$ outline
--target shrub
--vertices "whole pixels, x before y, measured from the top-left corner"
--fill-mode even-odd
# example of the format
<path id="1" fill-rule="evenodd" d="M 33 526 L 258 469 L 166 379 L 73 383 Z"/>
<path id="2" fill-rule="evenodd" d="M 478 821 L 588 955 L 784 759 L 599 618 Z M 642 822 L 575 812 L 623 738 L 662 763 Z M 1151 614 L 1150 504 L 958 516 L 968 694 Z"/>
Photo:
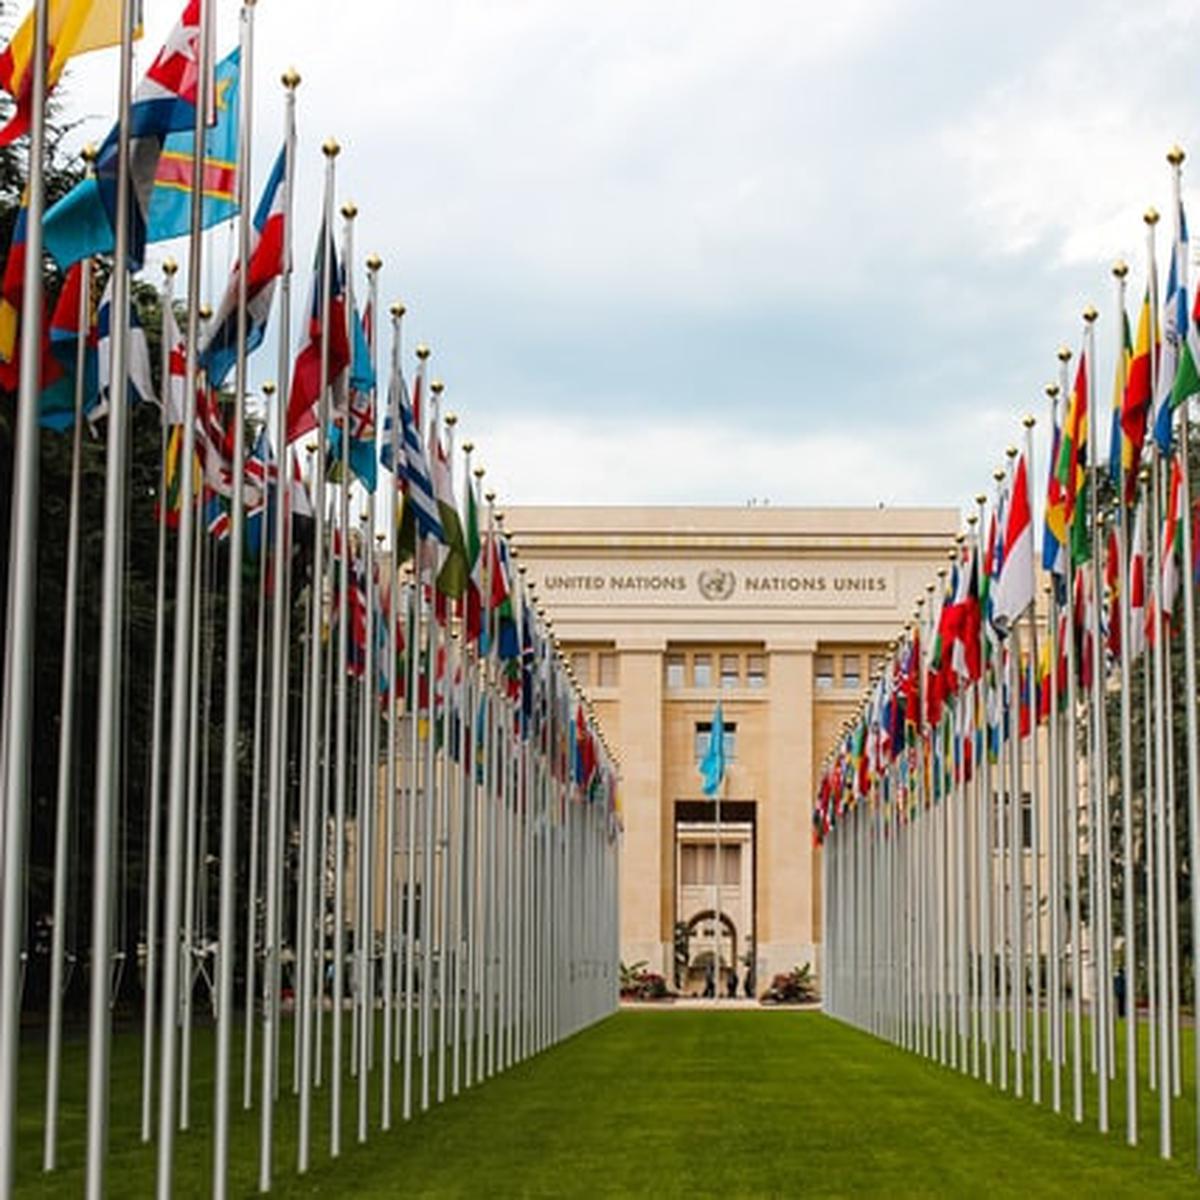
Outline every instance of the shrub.
<path id="1" fill-rule="evenodd" d="M 768 1003 L 800 1003 L 811 1002 L 817 998 L 816 982 L 811 972 L 811 965 L 807 962 L 802 966 L 797 966 L 790 972 L 775 975 L 770 986 L 761 998 Z"/>
<path id="2" fill-rule="evenodd" d="M 630 965 L 620 963 L 620 993 L 622 998 L 636 1000 L 655 1000 L 664 998 L 670 994 L 664 976 L 647 970 L 647 964 L 644 960 Z"/>

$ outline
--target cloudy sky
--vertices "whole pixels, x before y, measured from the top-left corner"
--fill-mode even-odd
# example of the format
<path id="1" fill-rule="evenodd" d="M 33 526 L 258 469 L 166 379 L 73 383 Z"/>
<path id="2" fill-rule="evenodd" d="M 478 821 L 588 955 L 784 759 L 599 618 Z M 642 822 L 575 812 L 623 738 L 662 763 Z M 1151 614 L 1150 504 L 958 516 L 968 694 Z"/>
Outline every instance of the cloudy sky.
<path id="1" fill-rule="evenodd" d="M 1130 309 L 1145 277 L 1144 207 L 1170 205 L 1165 151 L 1174 140 L 1200 153 L 1200 93 L 1195 68 L 1200 12 L 1192 1 L 970 4 L 930 0 L 711 3 L 706 0 L 340 0 L 261 0 L 257 7 L 256 192 L 279 141 L 282 68 L 301 70 L 297 267 L 308 263 L 320 202 L 321 140 L 339 138 L 339 197 L 359 204 L 358 255 L 381 254 L 383 298 L 407 302 L 406 342 L 429 341 L 453 406 L 505 502 L 861 504 L 964 503 L 985 483 L 1031 407 L 1041 416 L 1058 344 L 1079 344 L 1080 312 L 1089 300 L 1100 309 L 1100 393 L 1107 403 L 1115 330 L 1111 262 L 1121 254 L 1133 265 Z M 115 63 L 110 52 L 82 61 L 71 82 L 70 111 L 90 114 L 77 135 L 101 138 L 112 118 Z M 145 64 L 182 8 L 181 0 L 146 0 Z M 236 39 L 236 2 L 218 0 L 222 49 Z M 214 235 L 214 260 L 227 261 L 229 234 Z M 273 363 L 261 352 L 256 377 L 274 377 Z M 217 294 L 225 266 L 207 278 Z"/>

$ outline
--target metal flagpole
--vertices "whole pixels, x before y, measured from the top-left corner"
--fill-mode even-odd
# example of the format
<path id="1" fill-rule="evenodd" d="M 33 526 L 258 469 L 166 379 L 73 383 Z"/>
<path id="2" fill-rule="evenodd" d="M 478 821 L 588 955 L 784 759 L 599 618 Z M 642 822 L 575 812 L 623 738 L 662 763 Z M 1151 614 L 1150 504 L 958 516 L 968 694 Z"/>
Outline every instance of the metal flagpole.
<path id="1" fill-rule="evenodd" d="M 1041 778 L 1038 749 L 1038 683 L 1037 674 L 1038 652 L 1036 603 L 1037 591 L 1037 571 L 1031 560 L 1030 602 L 1028 626 L 1028 656 L 1030 727 L 1029 742 L 1030 802 L 1030 878 L 1031 900 L 1030 941 L 1032 1011 L 1031 1018 L 1031 1077 L 1033 1103 L 1040 1104 L 1042 1099 L 1042 1008 L 1041 1004 L 1042 954 L 1041 927 Z M 1025 439 L 1026 480 L 1034 478 L 1033 434 L 1036 421 L 1030 414 L 1024 419 Z"/>
<path id="2" fill-rule="evenodd" d="M 280 78 L 285 91 L 283 208 L 284 228 L 280 290 L 278 356 L 278 381 L 274 396 L 274 448 L 277 465 L 277 489 L 273 531 L 274 574 L 272 578 L 271 617 L 269 747 L 267 769 L 267 819 L 264 888 L 266 899 L 263 927 L 262 991 L 259 1000 L 263 1005 L 264 1036 L 272 1032 L 265 1006 L 273 1001 L 280 924 L 275 880 L 287 784 L 288 712 L 288 654 L 287 647 L 290 495 L 292 486 L 287 431 L 289 389 L 295 140 L 295 100 L 301 76 L 290 67 Z M 251 1030 L 257 994 L 249 972 L 246 989 L 247 1027 L 246 1090 L 251 1088 Z M 268 1052 L 264 1044 L 262 1101 L 264 1113 L 273 1109 L 274 1089 L 268 1084 L 274 1074 L 274 1048 Z M 260 1163 L 260 1188 L 269 1186 L 271 1165 L 270 1133 L 265 1134 Z M 310 1010 L 311 987 L 307 994 L 302 983 L 296 991 L 300 1014 Z M 305 958 L 301 950 L 299 965 L 301 980 L 311 980 L 311 957 Z M 308 826 L 308 839 L 301 839 L 302 871 L 313 832 Z M 258 948 L 250 945 L 247 952 L 250 959 Z M 258 922 L 254 904 L 249 919 Z M 274 917 L 274 928 L 267 920 L 268 912 Z M 307 934 L 310 927 L 301 926 L 300 933 Z M 263 386 L 269 402 L 272 394 Z"/>
<path id="3" fill-rule="evenodd" d="M 333 936 L 333 991 L 331 1015 L 330 1110 L 330 1155 L 337 1158 L 341 1149 L 343 1027 L 345 982 L 345 872 L 348 777 L 349 672 L 348 653 L 350 634 L 350 581 L 349 452 L 350 430 L 347 396 L 341 411 L 341 478 L 338 493 L 341 546 L 337 582 L 338 607 L 336 665 L 335 774 Z M 352 202 L 341 207 L 344 226 L 343 268 L 346 272 L 345 297 L 347 320 L 353 321 L 354 303 L 351 265 L 353 261 L 353 225 L 358 209 Z M 330 383 L 325 375 L 323 385 Z"/>
<path id="4" fill-rule="evenodd" d="M 195 451 L 195 430 L 202 259 L 202 204 L 203 170 L 197 165 L 193 171 L 188 269 L 187 333 L 180 521 L 177 548 L 176 608 L 172 671 L 171 753 L 168 792 L 168 835 L 166 857 L 166 905 L 163 932 L 164 959 L 161 1022 L 159 1121 L 156 1191 L 161 1200 L 167 1200 L 171 1193 L 177 1095 L 177 1026 L 180 991 L 180 946 L 183 816 L 189 785 L 189 738 L 192 608 L 192 566 L 195 514 L 192 464 Z M 207 69 L 200 70 L 194 136 L 197 156 L 203 157 L 211 78 Z M 212 12 L 209 0 L 200 0 L 199 20 L 200 62 L 209 63 L 212 32 Z M 113 380 L 124 381 L 125 365 L 116 358 L 126 338 L 114 338 Z M 119 241 L 128 229 L 128 197 L 124 217 L 118 204 L 118 268 L 125 258 Z M 126 304 L 114 288 L 115 319 L 124 320 Z M 125 0 L 129 35 L 134 17 L 132 0 Z M 102 1167 L 98 1166 L 95 1184 L 97 1198 L 103 1188 Z M 103 1140 L 95 1145 L 98 1161 L 104 1154 Z M 182 964 L 190 989 L 191 963 Z M 123 168 L 128 154 L 122 147 L 121 160 Z M 114 411 L 125 406 L 113 402 Z"/>
<path id="5" fill-rule="evenodd" d="M 1126 504 L 1126 469 L 1123 452 L 1124 434 L 1115 445 L 1117 478 L 1119 636 L 1122 847 L 1123 957 L 1122 975 L 1125 981 L 1125 1032 L 1126 1138 L 1129 1145 L 1136 1145 L 1138 1140 L 1138 1096 L 1136 896 L 1135 892 L 1131 707 L 1132 682 L 1130 649 L 1129 540 L 1130 509 Z M 1116 284 L 1118 391 L 1123 398 L 1127 386 L 1123 322 L 1125 309 L 1127 265 L 1119 260 L 1112 269 Z"/>
<path id="6" fill-rule="evenodd" d="M 225 1197 L 228 1188 L 230 1096 L 237 867 L 237 827 L 239 816 L 238 742 L 240 717 L 242 568 L 245 522 L 245 420 L 247 309 L 247 281 L 250 246 L 250 189 L 253 92 L 253 17 L 255 0 L 243 0 L 240 16 L 241 87 L 238 180 L 238 264 L 237 331 L 233 425 L 231 511 L 228 563 L 220 841 L 216 1008 L 216 1045 L 213 1162 L 213 1197 Z"/>
<path id="7" fill-rule="evenodd" d="M 91 260 L 85 257 L 80 265 L 80 300 L 77 323 L 69 512 L 66 540 L 67 554 L 64 605 L 63 655 L 60 688 L 61 706 L 54 850 L 48 1029 L 47 1074 L 43 1169 L 48 1172 L 56 1168 L 59 1100 L 61 1077 L 61 1054 L 69 836 L 74 769 L 77 626 L 78 620 L 78 586 L 83 420 L 87 340 L 90 323 Z M 156 689 L 161 669 L 161 590 L 156 617 Z M 159 553 L 159 582 L 161 588 L 163 538 L 160 524 Z M 95 159 L 95 150 L 89 146 L 84 153 L 89 165 Z M 145 1042 L 144 1059 L 149 1064 L 151 1040 Z M 147 996 L 152 995 L 152 984 L 147 974 Z"/>
<path id="8" fill-rule="evenodd" d="M 322 214 L 322 242 L 320 371 L 314 485 L 314 535 L 311 573 L 309 730 L 308 757 L 308 831 L 311 853 L 317 842 L 317 814 L 324 760 L 320 733 L 323 696 L 321 642 L 324 613 L 323 585 L 326 524 L 325 462 L 329 404 L 330 328 L 332 301 L 332 231 L 336 160 L 341 148 L 332 137 L 324 142 L 325 172 Z M 278 938 L 279 922 L 274 881 L 281 851 L 278 826 L 268 837 L 268 900 L 266 961 L 264 965 L 264 1009 L 263 1090 L 260 1191 L 270 1186 L 270 1126 L 273 1101 L 266 1100 L 269 1088 L 273 1097 L 276 1066 L 274 1055 L 274 1011 L 278 990 Z M 319 1008 L 324 1002 L 324 961 L 318 961 L 315 981 L 312 977 L 312 952 L 307 957 L 310 987 L 302 996 L 300 1119 L 297 1171 L 306 1173 L 310 1162 L 313 1073 L 312 1007 L 314 990 Z M 319 858 L 306 885 L 308 889 L 305 929 L 323 947 L 323 879 L 325 862 Z M 315 926 L 317 912 L 322 915 L 321 927 Z M 324 846 L 324 825 L 322 821 L 320 845 Z M 281 819 L 282 813 L 272 813 L 272 820 Z"/>
<path id="9" fill-rule="evenodd" d="M 1106 1133 L 1109 1126 L 1108 999 L 1109 993 L 1106 967 L 1109 930 L 1105 893 L 1109 874 L 1104 861 L 1104 825 L 1107 820 L 1107 783 L 1103 769 L 1104 714 L 1104 651 L 1099 622 L 1102 578 L 1098 532 L 1097 459 L 1097 435 L 1098 414 L 1095 403 L 1095 333 L 1096 309 L 1088 304 L 1083 313 L 1087 379 L 1087 491 L 1089 537 L 1092 541 L 1091 568 L 1083 579 L 1083 589 L 1092 596 L 1085 613 L 1088 624 L 1085 634 L 1092 646 L 1092 670 L 1084 705 L 1090 719 L 1087 738 L 1089 744 L 1087 788 L 1090 814 L 1088 836 L 1089 880 L 1094 900 L 1090 912 L 1091 953 L 1093 984 L 1093 1037 L 1097 1058 L 1097 1117 L 1099 1130 Z"/>
<path id="10" fill-rule="evenodd" d="M 1197 724 L 1196 640 L 1195 631 L 1195 587 L 1193 565 L 1193 536 L 1191 493 L 1190 441 L 1190 395 L 1180 402 L 1179 449 L 1181 472 L 1181 522 L 1183 569 L 1184 647 L 1185 677 L 1184 696 L 1187 744 L 1187 787 L 1189 844 L 1188 859 L 1194 879 L 1200 864 L 1200 731 Z M 1200 903 L 1194 893 L 1191 898 L 1193 997 L 1200 995 L 1200 956 L 1194 948 L 1200 946 Z M 1167 156 L 1172 169 L 1173 200 L 1177 223 L 1181 221 L 1181 167 L 1185 157 L 1181 147 L 1173 146 Z M 1187 255 L 1179 253 L 1180 285 L 1187 294 Z M 1197 1118 L 1197 1146 L 1200 1154 L 1200 1114 Z M 1200 1047 L 1196 1047 L 1195 1067 L 1200 1071 Z M 1182 229 L 1176 228 L 1177 245 L 1182 242 Z"/>
<path id="11" fill-rule="evenodd" d="M 168 439 L 171 347 L 164 336 L 161 351 L 161 414 L 159 486 L 158 490 L 159 520 L 156 573 L 155 620 L 149 798 L 149 811 L 145 972 L 144 987 L 141 1140 L 149 1143 L 152 1133 L 155 1020 L 159 964 L 159 930 L 162 785 L 163 699 L 166 632 L 166 538 L 168 505 L 166 460 Z M 174 301 L 174 277 L 177 271 L 176 260 L 169 258 L 163 263 L 164 281 L 161 303 L 164 314 L 173 308 Z M 83 386 L 83 327 L 82 323 L 76 366 L 77 387 Z M 82 292 L 90 298 L 90 267 L 85 260 Z M 187 469 L 181 460 L 179 470 Z"/>
<path id="12" fill-rule="evenodd" d="M 986 619 L 981 622 L 981 662 L 983 666 L 982 686 L 985 744 L 978 771 L 981 789 L 977 819 L 979 854 L 979 868 L 977 886 L 977 900 L 980 928 L 980 955 L 977 959 L 982 1008 L 984 1079 L 990 1086 L 993 1082 L 994 1066 L 993 1038 L 994 1034 L 993 998 L 994 994 L 994 964 L 992 926 L 993 819 L 991 754 L 986 742 L 988 734 L 988 677 L 987 662 L 993 642 Z M 978 508 L 978 533 L 981 549 L 984 544 L 984 519 L 987 498 L 984 492 L 975 497 Z M 984 562 L 983 570 L 990 573 L 990 564 Z"/>
<path id="13" fill-rule="evenodd" d="M 39 479 L 38 401 L 40 389 L 42 294 L 42 218 L 44 207 L 45 109 L 48 0 L 35 0 L 26 241 L 20 331 L 20 373 L 14 442 L 4 710 L 4 775 L 2 921 L 0 928 L 0 1192 L 11 1194 L 15 1179 L 18 1062 L 20 1033 L 20 986 L 24 909 L 22 900 L 30 787 Z M 103 1038 L 91 1046 L 89 1093 L 99 1104 L 89 1107 L 89 1190 L 97 1197 L 103 1186 L 103 1163 L 91 1147 L 102 1148 L 107 1121 L 107 969 L 94 973 L 105 981 Z M 108 776 L 104 790 L 105 808 L 97 808 L 97 837 L 111 826 L 114 778 L 115 714 L 106 716 L 107 746 L 101 747 Z M 101 694 L 115 707 L 116 628 L 114 603 L 105 604 L 106 687 Z M 121 63 L 122 113 L 126 117 L 132 25 L 126 19 Z M 105 582 L 116 588 L 119 544 L 109 548 L 110 537 L 106 537 Z M 119 496 L 106 497 L 106 532 L 120 513 Z M 117 196 L 128 204 L 128 173 L 124 154 Z M 110 490 L 115 490 L 114 467 L 122 462 L 119 443 L 109 454 Z M 125 288 L 113 303 L 114 321 L 121 321 Z M 122 150 L 128 146 L 128 121 L 121 121 Z M 108 961 L 108 926 L 103 927 L 105 965 Z M 124 353 L 117 349 L 117 365 L 124 373 Z M 118 244 L 117 262 L 124 262 L 124 245 Z M 124 415 L 114 418 L 119 432 Z"/>

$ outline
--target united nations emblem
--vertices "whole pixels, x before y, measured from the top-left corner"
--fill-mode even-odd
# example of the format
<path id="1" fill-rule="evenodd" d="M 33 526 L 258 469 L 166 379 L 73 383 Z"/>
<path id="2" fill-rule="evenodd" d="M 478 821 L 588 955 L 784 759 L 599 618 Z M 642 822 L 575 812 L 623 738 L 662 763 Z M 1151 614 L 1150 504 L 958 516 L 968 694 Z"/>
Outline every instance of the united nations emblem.
<path id="1" fill-rule="evenodd" d="M 736 578 L 732 571 L 719 568 L 710 568 L 700 571 L 698 578 L 698 585 L 701 595 L 708 601 L 725 601 L 731 598 L 735 590 Z"/>

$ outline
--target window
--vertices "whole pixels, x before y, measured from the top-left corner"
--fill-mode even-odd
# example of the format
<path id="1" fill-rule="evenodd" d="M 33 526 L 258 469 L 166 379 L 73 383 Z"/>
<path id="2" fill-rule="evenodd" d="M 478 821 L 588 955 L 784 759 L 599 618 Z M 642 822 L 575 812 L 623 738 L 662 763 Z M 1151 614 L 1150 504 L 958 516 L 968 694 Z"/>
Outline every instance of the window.
<path id="1" fill-rule="evenodd" d="M 710 721 L 696 722 L 694 738 L 694 753 L 697 764 L 707 755 L 712 726 Z M 724 726 L 724 755 L 727 763 L 735 761 L 736 755 L 736 723 L 725 721 Z"/>
<path id="2" fill-rule="evenodd" d="M 762 654 L 748 654 L 747 659 L 747 686 L 752 689 L 761 689 L 765 687 L 766 679 L 766 656 Z"/>
<path id="3" fill-rule="evenodd" d="M 685 664 L 684 655 L 677 653 L 667 654 L 665 661 L 666 683 L 667 689 L 679 689 L 684 687 L 685 681 Z"/>
<path id="4" fill-rule="evenodd" d="M 842 686 L 847 689 L 856 690 L 861 687 L 861 656 L 857 654 L 848 654 L 842 656 Z"/>
<path id="5" fill-rule="evenodd" d="M 707 688 L 712 686 L 712 663 L 710 654 L 695 654 L 693 658 L 693 686 L 699 688 Z"/>
<path id="6" fill-rule="evenodd" d="M 577 680 L 580 686 L 585 688 L 590 685 L 590 668 L 591 654 L 585 651 L 576 651 L 571 654 L 571 662 Z"/>
<path id="7" fill-rule="evenodd" d="M 602 687 L 617 687 L 619 678 L 618 667 L 618 658 L 615 652 L 607 651 L 600 651 L 597 656 L 597 684 Z"/>
<path id="8" fill-rule="evenodd" d="M 828 690 L 833 687 L 834 677 L 834 658 L 832 654 L 816 654 L 814 658 L 815 685 L 818 690 Z"/>
<path id="9" fill-rule="evenodd" d="M 735 654 L 722 654 L 720 658 L 720 687 L 725 688 L 734 688 L 740 684 L 740 663 L 739 656 Z"/>
<path id="10" fill-rule="evenodd" d="M 680 881 L 685 886 L 712 886 L 715 881 L 716 843 L 706 844 L 685 844 L 680 849 Z M 741 882 L 741 845 L 721 844 L 721 886 L 735 886 Z"/>

